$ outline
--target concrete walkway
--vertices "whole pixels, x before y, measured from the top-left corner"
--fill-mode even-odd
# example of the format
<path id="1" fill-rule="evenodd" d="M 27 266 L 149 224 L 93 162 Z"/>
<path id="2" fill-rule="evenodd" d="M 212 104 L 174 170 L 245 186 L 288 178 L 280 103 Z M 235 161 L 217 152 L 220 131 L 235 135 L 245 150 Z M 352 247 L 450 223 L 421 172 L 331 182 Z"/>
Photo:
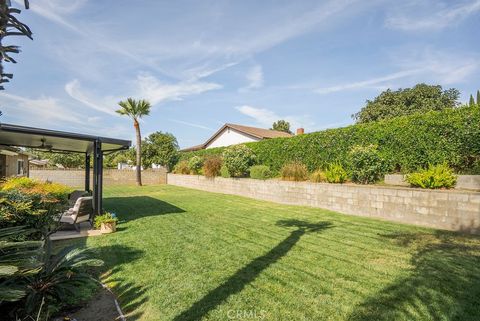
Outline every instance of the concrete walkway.
<path id="1" fill-rule="evenodd" d="M 72 226 L 72 229 L 66 230 L 60 230 L 50 235 L 50 240 L 52 241 L 72 239 L 76 238 L 102 235 L 101 231 L 93 229 L 88 222 L 83 222 L 81 223 L 80 224 L 80 231 L 76 231 Z"/>

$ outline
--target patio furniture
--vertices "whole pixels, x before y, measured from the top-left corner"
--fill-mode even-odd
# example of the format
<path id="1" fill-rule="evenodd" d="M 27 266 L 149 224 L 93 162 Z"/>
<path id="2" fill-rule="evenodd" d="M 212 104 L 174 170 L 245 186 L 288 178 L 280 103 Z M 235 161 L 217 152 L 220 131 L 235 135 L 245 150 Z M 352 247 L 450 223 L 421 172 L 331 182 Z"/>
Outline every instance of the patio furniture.
<path id="1" fill-rule="evenodd" d="M 89 196 L 90 193 L 87 191 L 80 190 L 76 190 L 69 194 L 68 198 L 68 202 L 69 206 L 74 206 L 78 198 L 82 197 Z"/>
<path id="2" fill-rule="evenodd" d="M 61 223 L 72 224 L 78 232 L 80 228 L 79 224 L 83 222 L 89 221 L 90 225 L 92 225 L 93 209 L 93 196 L 87 196 L 85 197 L 79 197 L 76 201 L 73 207 L 64 212 L 61 217 L 60 220 Z"/>

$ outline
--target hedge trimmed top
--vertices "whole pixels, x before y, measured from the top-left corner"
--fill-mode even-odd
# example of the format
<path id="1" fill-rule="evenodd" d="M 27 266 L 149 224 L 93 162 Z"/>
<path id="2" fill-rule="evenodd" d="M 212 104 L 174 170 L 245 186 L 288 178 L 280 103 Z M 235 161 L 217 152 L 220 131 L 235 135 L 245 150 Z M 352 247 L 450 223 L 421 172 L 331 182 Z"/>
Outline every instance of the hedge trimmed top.
<path id="1" fill-rule="evenodd" d="M 399 117 L 393 119 L 321 131 L 289 138 L 277 138 L 246 144 L 254 151 L 258 164 L 268 165 L 276 172 L 286 163 L 297 160 L 303 162 L 310 171 L 320 168 L 324 168 L 331 163 L 338 162 L 345 166 L 349 167 L 349 153 L 353 146 L 359 145 L 366 146 L 372 144 L 377 145 L 382 156 L 388 163 L 391 171 L 399 171 L 406 172 L 425 167 L 429 164 L 447 163 L 460 172 L 480 172 L 480 107 L 461 107 L 457 108 Z M 191 152 L 181 153 L 181 159 L 188 159 L 193 156 L 217 155 L 222 153 L 225 148 L 221 147 Z"/>

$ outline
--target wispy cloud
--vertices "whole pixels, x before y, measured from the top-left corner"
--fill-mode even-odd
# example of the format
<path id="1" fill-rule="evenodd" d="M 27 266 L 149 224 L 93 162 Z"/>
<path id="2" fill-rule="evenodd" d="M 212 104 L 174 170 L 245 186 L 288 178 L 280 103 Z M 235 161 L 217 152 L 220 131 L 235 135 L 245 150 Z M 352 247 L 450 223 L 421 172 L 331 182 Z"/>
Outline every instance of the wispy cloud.
<path id="1" fill-rule="evenodd" d="M 269 109 L 255 107 L 246 105 L 235 107 L 239 112 L 247 116 L 252 118 L 257 124 L 266 128 L 270 128 L 275 121 L 282 119 L 287 121 L 292 125 L 292 129 L 302 127 L 313 128 L 314 124 L 311 119 L 308 115 L 289 115 L 283 116 L 279 115 L 275 112 Z"/>
<path id="2" fill-rule="evenodd" d="M 328 87 L 324 87 L 315 89 L 314 92 L 321 94 L 326 94 L 346 90 L 359 89 L 363 88 L 370 87 L 389 81 L 395 80 L 416 74 L 422 71 L 422 69 L 410 69 L 412 70 L 407 70 L 394 73 L 379 77 L 375 77 L 370 79 L 354 82 L 346 83 L 339 85 L 332 86 Z"/>
<path id="3" fill-rule="evenodd" d="M 337 85 L 315 88 L 314 87 L 313 91 L 320 94 L 327 94 L 341 91 L 370 88 L 379 89 L 383 90 L 390 85 L 400 85 L 407 80 L 414 80 L 415 83 L 422 82 L 431 82 L 443 85 L 449 85 L 465 81 L 477 71 L 480 67 L 480 62 L 476 56 L 461 54 L 444 53 L 429 49 L 416 52 L 413 51 L 408 54 L 399 54 L 398 57 L 394 57 L 395 63 L 400 70 L 396 72 L 389 74 L 364 80 L 349 82 Z M 293 86 L 290 88 L 301 88 L 301 86 Z"/>
<path id="4" fill-rule="evenodd" d="M 256 64 L 247 71 L 246 75 L 246 79 L 248 83 L 247 87 L 240 88 L 239 91 L 242 92 L 248 91 L 253 89 L 257 89 L 263 86 L 264 80 L 262 66 L 258 64 Z"/>
<path id="5" fill-rule="evenodd" d="M 180 120 L 174 119 L 169 119 L 169 121 L 180 124 L 196 128 L 198 128 L 209 131 L 213 131 L 215 129 L 199 124 L 193 123 Z"/>
<path id="6" fill-rule="evenodd" d="M 35 98 L 29 98 L 3 92 L 0 93 L 0 97 L 4 102 L 2 105 L 2 109 L 5 117 L 11 118 L 24 124 L 27 119 L 30 124 L 34 119 L 36 124 L 54 124 L 60 122 L 66 122 L 72 124 L 84 124 L 85 122 L 81 115 L 61 105 L 58 100 L 52 97 L 42 96 Z M 5 103 L 6 100 L 9 103 Z"/>
<path id="7" fill-rule="evenodd" d="M 406 7 L 404 6 L 401 10 L 387 17 L 385 24 L 389 28 L 407 31 L 432 30 L 439 30 L 457 24 L 463 20 L 480 11 L 480 0 L 475 0 L 473 1 L 464 1 L 459 3 L 457 2 L 452 5 L 446 5 L 443 3 L 435 1 L 419 2 L 417 1 L 409 3 Z M 418 6 L 424 6 L 430 10 L 418 10 Z M 416 12 L 426 12 L 424 16 L 419 16 Z M 435 7 L 441 4 L 442 8 L 435 10 Z"/>
<path id="8" fill-rule="evenodd" d="M 164 101 L 173 100 L 181 100 L 186 96 L 198 94 L 208 91 L 223 88 L 220 84 L 209 82 L 195 81 L 183 82 L 172 84 L 162 83 L 155 77 L 149 74 L 143 74 L 138 76 L 135 82 L 136 90 L 133 96 L 147 99 L 154 105 Z"/>
<path id="9" fill-rule="evenodd" d="M 82 89 L 80 83 L 76 78 L 65 85 L 65 90 L 68 95 L 72 98 L 81 103 L 91 108 L 104 113 L 115 116 L 120 116 L 115 112 L 116 108 L 116 104 L 112 104 L 112 99 L 110 99 L 111 103 L 107 104 L 103 101 L 99 101 L 99 99 L 93 97 Z"/>

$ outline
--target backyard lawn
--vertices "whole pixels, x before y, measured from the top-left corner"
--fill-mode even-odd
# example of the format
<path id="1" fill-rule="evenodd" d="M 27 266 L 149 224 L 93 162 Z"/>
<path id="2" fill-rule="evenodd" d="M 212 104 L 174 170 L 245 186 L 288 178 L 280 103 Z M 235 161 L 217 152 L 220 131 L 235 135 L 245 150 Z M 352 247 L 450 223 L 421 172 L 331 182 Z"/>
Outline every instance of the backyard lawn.
<path id="1" fill-rule="evenodd" d="M 106 262 L 103 280 L 112 287 L 130 320 L 357 320 L 480 320 L 480 238 L 370 219 L 344 215 L 321 209 L 282 205 L 234 196 L 217 194 L 165 185 L 142 187 L 113 187 L 106 190 L 104 207 L 117 213 L 121 221 L 118 233 L 76 241 L 82 246 L 86 245 Z"/>

